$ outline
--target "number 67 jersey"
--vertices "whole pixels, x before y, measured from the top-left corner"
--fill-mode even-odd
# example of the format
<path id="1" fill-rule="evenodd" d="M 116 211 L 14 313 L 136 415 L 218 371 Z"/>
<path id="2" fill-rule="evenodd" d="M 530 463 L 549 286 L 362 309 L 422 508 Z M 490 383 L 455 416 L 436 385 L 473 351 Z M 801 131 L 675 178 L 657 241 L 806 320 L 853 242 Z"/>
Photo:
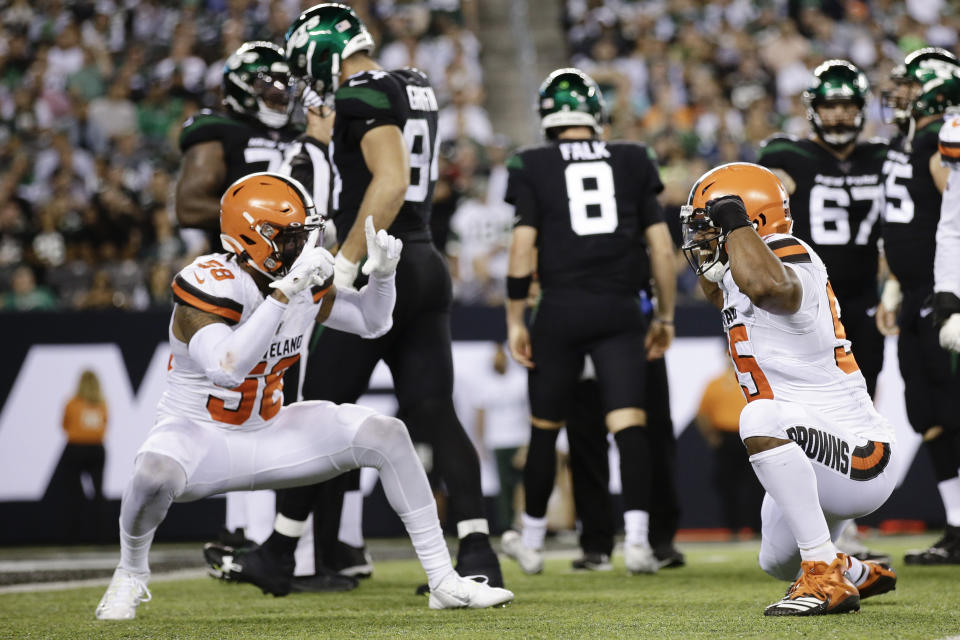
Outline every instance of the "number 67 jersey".
<path id="1" fill-rule="evenodd" d="M 516 207 L 516 226 L 531 226 L 537 229 L 538 277 L 545 292 L 554 289 L 573 289 L 593 292 L 635 295 L 649 284 L 650 271 L 643 231 L 650 225 L 663 221 L 663 214 L 656 198 L 663 189 L 652 155 L 645 146 L 637 143 L 579 139 L 554 141 L 520 150 L 507 161 L 509 176 L 505 200 Z"/>
<path id="2" fill-rule="evenodd" d="M 767 247 L 798 277 L 803 290 L 800 308 L 792 314 L 775 314 L 759 308 L 737 286 L 731 270 L 727 270 L 719 284 L 724 296 L 722 313 L 724 328 L 728 337 L 730 354 L 741 387 L 748 402 L 759 399 L 771 399 L 798 404 L 821 415 L 854 435 L 881 442 L 893 442 L 892 427 L 875 409 L 863 376 L 851 351 L 840 316 L 840 308 L 821 259 L 807 244 L 790 235 L 772 234 L 763 237 Z"/>
<path id="3" fill-rule="evenodd" d="M 276 332 L 260 360 L 247 375 L 241 384 L 231 389 L 218 386 L 208 379 L 202 367 L 190 357 L 188 346 L 174 335 L 172 319 L 169 332 L 171 355 L 166 388 L 159 403 L 158 414 L 185 417 L 193 421 L 222 428 L 251 430 L 262 427 L 276 416 L 283 404 L 283 376 L 286 370 L 300 359 L 306 347 L 304 337 L 315 321 L 325 289 L 317 288 L 302 293 L 289 302 Z M 212 254 L 199 257 L 175 276 L 172 286 L 174 302 L 218 316 L 232 327 L 244 323 L 265 299 L 251 276 L 226 254 Z"/>

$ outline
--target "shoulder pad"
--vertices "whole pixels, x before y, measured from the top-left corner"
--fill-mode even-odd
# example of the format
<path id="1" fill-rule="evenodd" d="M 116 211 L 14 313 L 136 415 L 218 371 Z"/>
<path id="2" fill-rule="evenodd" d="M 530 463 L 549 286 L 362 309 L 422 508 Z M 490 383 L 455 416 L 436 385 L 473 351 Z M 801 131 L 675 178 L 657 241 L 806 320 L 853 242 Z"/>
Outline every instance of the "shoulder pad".
<path id="1" fill-rule="evenodd" d="M 801 139 L 793 135 L 782 133 L 778 133 L 770 136 L 760 143 L 760 150 L 772 144 L 781 143 L 786 143 L 788 144 L 800 142 Z"/>
<path id="2" fill-rule="evenodd" d="M 349 117 L 366 118 L 381 116 L 392 113 L 393 107 L 391 97 L 396 93 L 397 89 L 394 83 L 390 82 L 387 72 L 377 70 L 361 72 L 352 76 L 345 84 L 338 88 L 335 94 L 335 107 L 338 115 L 343 114 Z"/>
<path id="3" fill-rule="evenodd" d="M 243 278 L 248 277 L 236 262 L 226 260 L 224 255 L 214 254 L 199 257 L 177 274 L 172 284 L 173 296 L 176 302 L 222 317 L 231 325 L 239 323 L 243 312 L 242 292 L 243 288 Z"/>
<path id="4" fill-rule="evenodd" d="M 772 234 L 762 238 L 765 243 L 782 262 L 789 263 L 808 263 L 812 262 L 809 251 L 803 242 L 789 234 Z"/>
<path id="5" fill-rule="evenodd" d="M 241 122 L 225 114 L 205 109 L 189 118 L 183 123 L 179 139 L 180 150 L 185 150 L 192 145 L 213 140 L 221 140 L 232 134 L 239 128 L 245 126 Z"/>

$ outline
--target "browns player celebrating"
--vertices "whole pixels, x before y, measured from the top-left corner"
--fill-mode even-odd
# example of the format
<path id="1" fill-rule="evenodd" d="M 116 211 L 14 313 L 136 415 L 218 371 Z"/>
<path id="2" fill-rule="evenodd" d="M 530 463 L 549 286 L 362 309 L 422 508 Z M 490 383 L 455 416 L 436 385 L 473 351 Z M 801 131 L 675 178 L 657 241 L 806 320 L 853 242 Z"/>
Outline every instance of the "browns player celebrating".
<path id="1" fill-rule="evenodd" d="M 708 299 L 720 309 L 739 383 L 748 402 L 740 416 L 739 430 L 754 470 L 766 493 L 762 508 L 761 568 L 774 577 L 795 581 L 781 600 L 768 606 L 763 613 L 775 616 L 817 615 L 859 610 L 860 600 L 895 589 L 896 575 L 887 564 L 861 560 L 839 553 L 833 542 L 850 520 L 878 509 L 894 490 L 896 479 L 888 465 L 895 450 L 893 428 L 874 408 L 839 318 L 837 303 L 822 260 L 808 244 L 792 236 L 789 198 L 780 180 L 769 169 L 747 163 L 731 163 L 709 171 L 696 182 L 681 213 L 685 252 Z"/>
<path id="2" fill-rule="evenodd" d="M 371 340 L 390 330 L 395 299 L 395 272 L 403 243 L 382 230 L 376 233 L 370 217 L 365 224 L 368 284 L 359 291 L 332 286 L 334 256 L 316 244 L 321 230 L 311 199 L 298 182 L 278 174 L 256 173 L 232 184 L 222 198 L 221 225 L 224 252 L 202 256 L 180 272 L 172 283 L 176 303 L 169 331 L 172 355 L 167 387 L 159 403 L 156 423 L 138 452 L 134 474 L 123 495 L 120 520 L 121 561 L 96 611 L 97 619 L 132 619 L 139 603 L 150 599 L 148 553 L 154 534 L 173 501 L 190 501 L 227 491 L 280 488 L 316 482 L 364 465 L 379 469 L 387 497 L 408 530 L 431 587 L 430 608 L 486 607 L 510 601 L 513 593 L 459 577 L 452 568 L 428 480 L 402 422 L 363 407 L 320 401 L 283 405 L 282 375 L 297 359 L 304 335 L 315 321 Z M 263 588 L 280 596 L 289 591 L 289 576 Z"/>
<path id="3" fill-rule="evenodd" d="M 400 413 L 412 431 L 433 446 L 433 461 L 450 497 L 460 543 L 456 567 L 462 574 L 484 576 L 492 586 L 503 585 L 499 562 L 489 542 L 489 529 L 484 510 L 477 453 L 454 412 L 450 316 L 452 289 L 446 262 L 431 241 L 429 226 L 433 191 L 438 172 L 437 100 L 425 74 L 413 69 L 385 71 L 369 56 L 375 42 L 349 6 L 321 3 L 300 14 L 286 35 L 286 54 L 292 72 L 337 112 L 330 147 L 334 178 L 331 208 L 341 249 L 336 255 L 334 281 L 341 288 L 358 285 L 358 270 L 366 252 L 363 239 L 363 220 L 371 215 L 376 224 L 404 241 L 405 251 L 398 267 L 398 294 L 392 330 L 378 340 L 364 341 L 341 331 L 324 330 L 316 347 L 342 365 L 337 367 L 311 367 L 306 378 L 305 395 L 340 402 L 354 402 L 365 391 L 374 368 L 382 358 L 392 372 Z M 296 541 L 317 498 L 317 488 L 305 488 L 278 494 L 278 525 L 268 539 L 253 552 L 261 561 L 257 569 L 231 572 L 236 579 L 256 581 L 287 572 Z"/>

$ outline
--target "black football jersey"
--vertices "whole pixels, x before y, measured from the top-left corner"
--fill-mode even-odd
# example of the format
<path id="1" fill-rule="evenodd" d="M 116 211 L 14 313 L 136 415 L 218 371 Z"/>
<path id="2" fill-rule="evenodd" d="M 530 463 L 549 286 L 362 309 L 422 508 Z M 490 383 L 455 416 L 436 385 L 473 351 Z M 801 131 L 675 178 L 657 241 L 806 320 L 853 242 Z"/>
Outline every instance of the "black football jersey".
<path id="1" fill-rule="evenodd" d="M 943 121 L 939 119 L 916 131 L 910 151 L 906 148 L 904 136 L 899 136 L 892 140 L 883 167 L 885 194 L 885 206 L 883 212 L 883 230 L 884 250 L 892 273 L 898 278 L 905 293 L 912 292 L 921 296 L 932 291 L 934 279 L 933 269 L 936 229 L 939 221 L 942 196 L 935 184 L 929 170 L 929 160 L 938 150 L 938 134 Z"/>
<path id="2" fill-rule="evenodd" d="M 664 219 L 656 197 L 663 189 L 656 165 L 646 146 L 637 143 L 590 140 L 561 140 L 522 149 L 508 160 L 509 179 L 505 200 L 516 207 L 517 225 L 528 225 L 537 228 L 538 277 L 545 292 L 555 289 L 573 289 L 613 293 L 636 294 L 649 283 L 650 271 L 644 236 L 645 228 Z"/>
<path id="3" fill-rule="evenodd" d="M 202 142 L 219 141 L 223 148 L 226 171 L 225 180 L 220 189 L 220 194 L 231 184 L 245 175 L 262 171 L 278 171 L 283 163 L 285 151 L 298 134 L 297 130 L 291 127 L 278 130 L 269 128 L 254 121 L 210 110 L 203 110 L 185 121 L 180 134 L 179 145 L 184 154 L 191 146 Z"/>
<path id="4" fill-rule="evenodd" d="M 279 172 L 291 176 L 303 185 L 314 201 L 317 213 L 324 216 L 329 216 L 330 208 L 331 167 L 328 157 L 328 149 L 327 145 L 311 136 L 304 134 L 291 144 L 286 152 L 284 162 Z"/>
<path id="5" fill-rule="evenodd" d="M 826 265 L 832 285 L 838 296 L 859 295 L 876 289 L 876 284 L 880 230 L 879 218 L 883 204 L 883 192 L 881 172 L 887 149 L 886 141 L 858 142 L 847 159 L 841 160 L 813 140 L 777 135 L 764 142 L 759 151 L 758 163 L 772 169 L 781 169 L 795 181 L 796 188 L 790 199 L 790 211 L 794 220 L 793 235 L 810 244 Z"/>
<path id="6" fill-rule="evenodd" d="M 372 177 L 362 155 L 360 141 L 367 132 L 382 125 L 396 125 L 402 132 L 410 154 L 410 180 L 404 203 L 389 230 L 391 234 L 406 240 L 420 239 L 429 240 L 429 225 L 434 187 L 438 176 L 437 100 L 425 74 L 414 68 L 390 71 L 366 71 L 353 75 L 335 93 L 336 116 L 330 145 L 334 171 L 334 183 L 332 203 L 339 241 L 343 242 L 354 222 L 362 200 Z"/>

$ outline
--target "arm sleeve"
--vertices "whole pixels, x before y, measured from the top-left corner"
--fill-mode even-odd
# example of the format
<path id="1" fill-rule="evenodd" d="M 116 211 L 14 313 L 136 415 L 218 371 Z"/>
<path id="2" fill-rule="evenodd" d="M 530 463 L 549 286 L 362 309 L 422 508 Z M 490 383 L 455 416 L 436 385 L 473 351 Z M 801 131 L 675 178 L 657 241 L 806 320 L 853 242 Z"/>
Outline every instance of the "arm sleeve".
<path id="1" fill-rule="evenodd" d="M 232 388 L 239 385 L 258 361 L 269 345 L 276 331 L 287 305 L 276 300 L 273 296 L 268 296 L 244 323 L 233 329 L 223 323 L 215 323 L 204 327 L 197 331 L 191 339 L 188 346 L 190 357 L 200 365 L 209 379 L 216 385 L 227 388 Z"/>
<path id="2" fill-rule="evenodd" d="M 329 316 L 322 324 L 331 328 L 355 334 L 366 339 L 380 338 L 391 329 L 393 324 L 392 314 L 396 299 L 395 272 L 385 277 L 371 273 L 368 283 L 358 291 L 350 289 L 338 289 Z"/>
<path id="3" fill-rule="evenodd" d="M 949 292 L 960 297 L 960 165 L 954 165 L 949 172 L 947 186 L 942 199 L 941 214 L 936 233 L 936 246 L 934 266 L 935 292 Z"/>

